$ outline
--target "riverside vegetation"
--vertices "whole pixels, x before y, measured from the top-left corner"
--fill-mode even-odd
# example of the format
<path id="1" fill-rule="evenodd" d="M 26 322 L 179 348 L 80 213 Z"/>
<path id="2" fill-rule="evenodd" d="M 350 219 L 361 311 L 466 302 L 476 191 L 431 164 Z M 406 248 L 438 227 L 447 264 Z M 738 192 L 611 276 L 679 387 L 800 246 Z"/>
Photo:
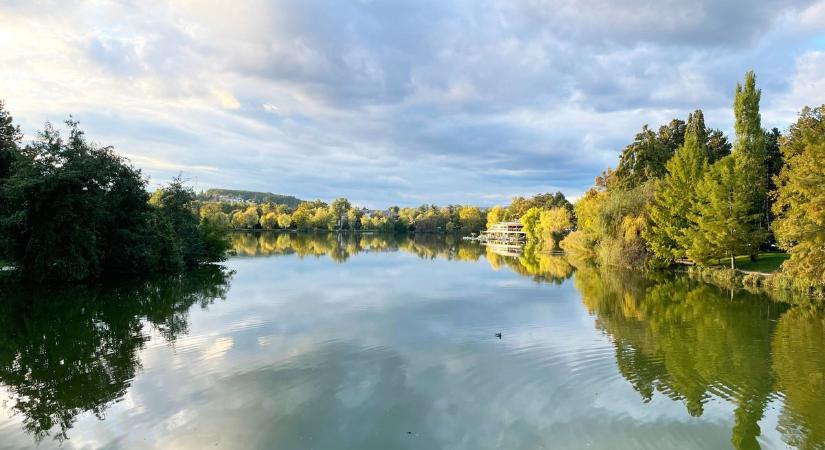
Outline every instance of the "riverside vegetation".
<path id="1" fill-rule="evenodd" d="M 227 246 L 225 232 L 230 229 L 374 231 L 386 233 L 433 232 L 472 234 L 500 221 L 520 220 L 531 246 L 549 250 L 560 246 L 571 259 L 612 266 L 656 269 L 688 262 L 694 275 L 726 284 L 760 287 L 825 296 L 825 152 L 825 106 L 804 108 L 785 133 L 761 128 L 760 95 L 754 72 L 748 72 L 743 83 L 736 85 L 734 101 L 735 135 L 732 144 L 720 130 L 706 127 L 702 110 L 693 111 L 685 121 L 676 118 L 655 130 L 645 125 L 621 154 L 616 169 L 609 168 L 597 177 L 595 185 L 572 205 L 561 193 L 515 198 L 509 206 L 485 209 L 470 205 L 430 206 L 371 211 L 353 206 L 347 199 L 302 201 L 294 197 L 246 191 L 211 190 L 197 196 L 178 179 L 149 195 L 142 175 L 109 147 L 89 145 L 75 122 L 69 120 L 70 136 L 65 140 L 49 124 L 31 145 L 19 146 L 22 136 L 7 112 L 0 107 L 0 258 L 12 261 L 27 279 L 81 280 L 107 273 L 172 270 L 222 259 Z M 778 271 L 769 275 L 737 271 L 737 261 L 745 257 L 757 269 L 760 255 L 781 249 L 789 256 Z M 771 261 L 783 262 L 784 255 L 770 254 Z"/>
<path id="2" fill-rule="evenodd" d="M 150 194 L 146 189 L 147 182 L 140 172 L 109 147 L 102 147 L 89 142 L 75 120 L 66 121 L 70 133 L 65 137 L 48 122 L 31 144 L 21 145 L 23 135 L 0 102 L 0 260 L 10 260 L 24 279 L 32 281 L 77 281 L 115 274 L 179 271 L 184 268 L 223 260 L 228 246 L 224 228 L 208 219 L 200 220 L 194 207 L 195 193 L 178 179 Z"/>
<path id="3" fill-rule="evenodd" d="M 646 126 L 623 151 L 616 170 L 608 169 L 596 178 L 596 184 L 575 203 L 576 228 L 560 244 L 573 258 L 590 260 L 613 266 L 658 268 L 681 262 L 695 264 L 694 273 L 735 284 L 762 285 L 771 289 L 800 291 L 817 296 L 825 295 L 825 179 L 825 106 L 814 108 L 805 107 L 784 135 L 777 128 L 769 131 L 762 128 L 759 107 L 761 92 L 756 86 L 756 74 L 748 72 L 743 83 L 736 86 L 734 102 L 735 138 L 732 146 L 721 132 L 706 127 L 702 110 L 695 110 L 686 121 L 676 119 L 654 131 Z M 744 255 L 753 260 L 776 247 L 788 252 L 789 259 L 782 264 L 780 271 L 770 276 L 743 273 L 736 270 L 737 257 Z M 723 260 L 729 262 L 730 270 L 720 270 Z"/>

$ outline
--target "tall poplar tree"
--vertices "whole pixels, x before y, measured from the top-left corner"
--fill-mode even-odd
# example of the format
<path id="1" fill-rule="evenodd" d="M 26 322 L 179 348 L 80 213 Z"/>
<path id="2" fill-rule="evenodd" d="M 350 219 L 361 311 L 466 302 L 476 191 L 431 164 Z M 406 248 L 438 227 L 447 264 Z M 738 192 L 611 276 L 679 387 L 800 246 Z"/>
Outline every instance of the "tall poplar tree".
<path id="1" fill-rule="evenodd" d="M 742 182 L 749 187 L 748 196 L 753 208 L 753 213 L 757 213 L 758 220 L 757 224 L 760 231 L 767 231 L 769 224 L 769 205 L 767 192 L 769 183 L 766 146 L 766 133 L 761 126 L 761 115 L 759 109 L 761 90 L 756 88 L 756 77 L 753 71 L 748 71 L 745 75 L 744 85 L 737 83 L 734 100 L 735 128 L 736 138 L 733 153 L 740 153 L 742 157 L 737 160 L 743 175 Z M 758 250 L 757 245 L 750 254 L 755 255 Z"/>
<path id="2" fill-rule="evenodd" d="M 687 253 L 690 258 L 699 262 L 706 262 L 714 258 L 730 258 L 731 268 L 735 268 L 735 257 L 740 254 L 756 255 L 767 234 L 767 223 L 765 219 L 765 207 L 767 199 L 767 182 L 765 134 L 761 127 L 761 116 L 759 110 L 761 91 L 756 88 L 756 77 L 752 70 L 745 74 L 744 84 L 737 83 L 734 100 L 736 142 L 732 153 L 713 164 L 697 188 L 697 199 L 688 217 L 696 223 L 696 229 L 689 233 L 692 243 Z"/>
<path id="3" fill-rule="evenodd" d="M 692 239 L 688 232 L 696 226 L 688 217 L 687 212 L 693 209 L 694 195 L 697 186 L 707 169 L 707 132 L 702 111 L 698 110 L 689 115 L 683 143 L 666 165 L 667 173 L 657 186 L 654 199 L 649 208 L 651 224 L 645 235 L 651 250 L 659 257 L 666 260 L 672 260 L 684 257 Z"/>

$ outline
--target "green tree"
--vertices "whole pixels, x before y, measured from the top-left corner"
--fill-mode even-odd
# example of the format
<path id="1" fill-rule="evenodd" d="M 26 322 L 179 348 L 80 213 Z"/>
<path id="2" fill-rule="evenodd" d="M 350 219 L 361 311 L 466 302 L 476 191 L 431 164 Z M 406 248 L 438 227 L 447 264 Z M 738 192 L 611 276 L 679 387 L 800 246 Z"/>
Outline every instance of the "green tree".
<path id="1" fill-rule="evenodd" d="M 330 206 L 330 210 L 332 214 L 332 219 L 335 227 L 344 228 L 345 223 L 348 223 L 347 216 L 347 212 L 351 209 L 351 205 L 349 201 L 345 198 L 339 198 L 334 200 Z"/>
<path id="2" fill-rule="evenodd" d="M 761 115 L 759 109 L 761 90 L 756 88 L 756 76 L 752 70 L 745 74 L 744 84 L 737 83 L 734 100 L 735 127 L 736 139 L 733 152 L 741 154 L 739 162 L 742 178 L 741 182 L 749 188 L 747 193 L 754 212 L 759 214 L 759 220 L 758 225 L 761 231 L 767 231 L 769 224 L 769 204 L 767 194 L 769 180 L 767 167 L 766 138 L 765 133 L 761 127 Z M 750 250 L 754 256 L 758 250 L 758 245 Z M 764 240 L 766 233 L 761 233 Z"/>
<path id="3" fill-rule="evenodd" d="M 817 286 L 825 286 L 825 196 L 825 105 L 812 109 L 807 107 L 802 110 L 796 123 L 790 127 L 787 135 L 781 141 L 781 151 L 786 164 L 776 178 L 777 187 L 776 200 L 773 208 L 777 218 L 773 225 L 774 232 L 781 246 L 790 253 L 790 259 L 783 264 L 783 270 L 790 275 Z"/>
<path id="4" fill-rule="evenodd" d="M 634 141 L 623 150 L 615 173 L 616 179 L 621 187 L 625 189 L 632 189 L 653 178 L 661 178 L 666 172 L 665 166 L 667 162 L 682 143 L 685 131 L 685 122 L 674 118 L 668 125 L 661 126 L 658 134 L 645 125 L 640 133 L 635 136 Z"/>
<path id="5" fill-rule="evenodd" d="M 655 255 L 665 260 L 672 260 L 686 256 L 686 252 L 691 243 L 692 237 L 689 233 L 696 225 L 689 220 L 687 213 L 693 209 L 694 197 L 692 193 L 696 192 L 696 187 L 707 169 L 707 150 L 705 146 L 707 136 L 702 110 L 697 110 L 688 117 L 684 143 L 667 163 L 667 175 L 657 184 L 654 199 L 649 206 L 651 225 L 644 236 Z"/>
<path id="6" fill-rule="evenodd" d="M 721 130 L 716 129 L 708 131 L 705 145 L 707 149 L 707 158 L 709 163 L 713 163 L 725 156 L 730 154 L 732 146 Z"/>
<path id="7" fill-rule="evenodd" d="M 739 152 L 727 156 L 713 164 L 697 188 L 697 200 L 690 218 L 697 224 L 695 229 L 689 229 L 688 235 L 692 245 L 687 251 L 687 256 L 701 263 L 706 263 L 712 259 L 726 257 L 730 258 L 731 268 L 735 268 L 735 256 L 742 254 L 749 254 L 762 242 L 764 235 L 759 226 L 760 212 L 754 210 L 752 198 L 752 187 L 747 184 L 750 161 L 746 154 Z"/>
<path id="8" fill-rule="evenodd" d="M 19 232 L 19 225 L 22 218 L 20 191 L 13 186 L 10 179 L 20 159 L 19 145 L 23 137 L 19 127 L 14 125 L 12 116 L 5 108 L 4 102 L 0 99 L 0 259 L 7 258 L 13 258 L 14 241 L 13 237 Z"/>
<path id="9" fill-rule="evenodd" d="M 159 218 L 160 226 L 167 236 L 170 229 L 176 242 L 163 252 L 168 254 L 180 251 L 180 259 L 185 266 L 193 266 L 206 262 L 220 261 L 225 259 L 225 251 L 228 245 L 225 236 L 225 229 L 218 229 L 218 224 L 207 220 L 202 227 L 195 210 L 195 194 L 191 187 L 187 187 L 179 175 L 167 185 L 154 191 L 149 203 L 156 207 L 156 213 Z"/>

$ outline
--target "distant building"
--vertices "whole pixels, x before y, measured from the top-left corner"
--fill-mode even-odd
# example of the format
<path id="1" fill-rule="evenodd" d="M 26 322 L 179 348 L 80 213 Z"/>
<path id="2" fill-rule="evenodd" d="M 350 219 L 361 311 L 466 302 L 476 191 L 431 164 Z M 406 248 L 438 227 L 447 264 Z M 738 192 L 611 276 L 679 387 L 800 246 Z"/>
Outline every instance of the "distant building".
<path id="1" fill-rule="evenodd" d="M 486 241 L 507 242 L 521 242 L 526 241 L 526 234 L 523 230 L 523 225 L 519 222 L 500 222 L 490 226 L 487 230 L 481 233 L 479 239 Z"/>

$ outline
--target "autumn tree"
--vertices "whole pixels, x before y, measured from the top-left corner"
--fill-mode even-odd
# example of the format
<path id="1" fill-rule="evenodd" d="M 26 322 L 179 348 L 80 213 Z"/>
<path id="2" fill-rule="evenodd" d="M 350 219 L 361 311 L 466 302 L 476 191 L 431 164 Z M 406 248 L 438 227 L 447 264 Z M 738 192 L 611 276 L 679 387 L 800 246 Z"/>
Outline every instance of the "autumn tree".
<path id="1" fill-rule="evenodd" d="M 468 206 L 463 206 L 458 210 L 458 214 L 460 223 L 461 231 L 465 233 L 476 233 L 480 231 L 484 225 L 484 220 L 481 212 L 478 207 L 466 205 Z"/>
<path id="2" fill-rule="evenodd" d="M 781 141 L 781 152 L 786 164 L 776 178 L 777 187 L 776 200 L 773 209 L 778 218 L 773 225 L 773 229 L 780 245 L 790 253 L 790 259 L 783 264 L 783 270 L 790 275 L 819 286 L 825 286 L 825 213 L 825 105 L 815 108 L 806 108 L 802 110 L 796 123 L 791 126 L 787 135 Z"/>
<path id="3" fill-rule="evenodd" d="M 556 207 L 548 210 L 542 211 L 539 220 L 539 229 L 542 234 L 542 238 L 551 248 L 556 246 L 563 236 L 567 232 L 571 229 L 573 225 L 572 214 L 569 209 L 562 207 Z"/>

